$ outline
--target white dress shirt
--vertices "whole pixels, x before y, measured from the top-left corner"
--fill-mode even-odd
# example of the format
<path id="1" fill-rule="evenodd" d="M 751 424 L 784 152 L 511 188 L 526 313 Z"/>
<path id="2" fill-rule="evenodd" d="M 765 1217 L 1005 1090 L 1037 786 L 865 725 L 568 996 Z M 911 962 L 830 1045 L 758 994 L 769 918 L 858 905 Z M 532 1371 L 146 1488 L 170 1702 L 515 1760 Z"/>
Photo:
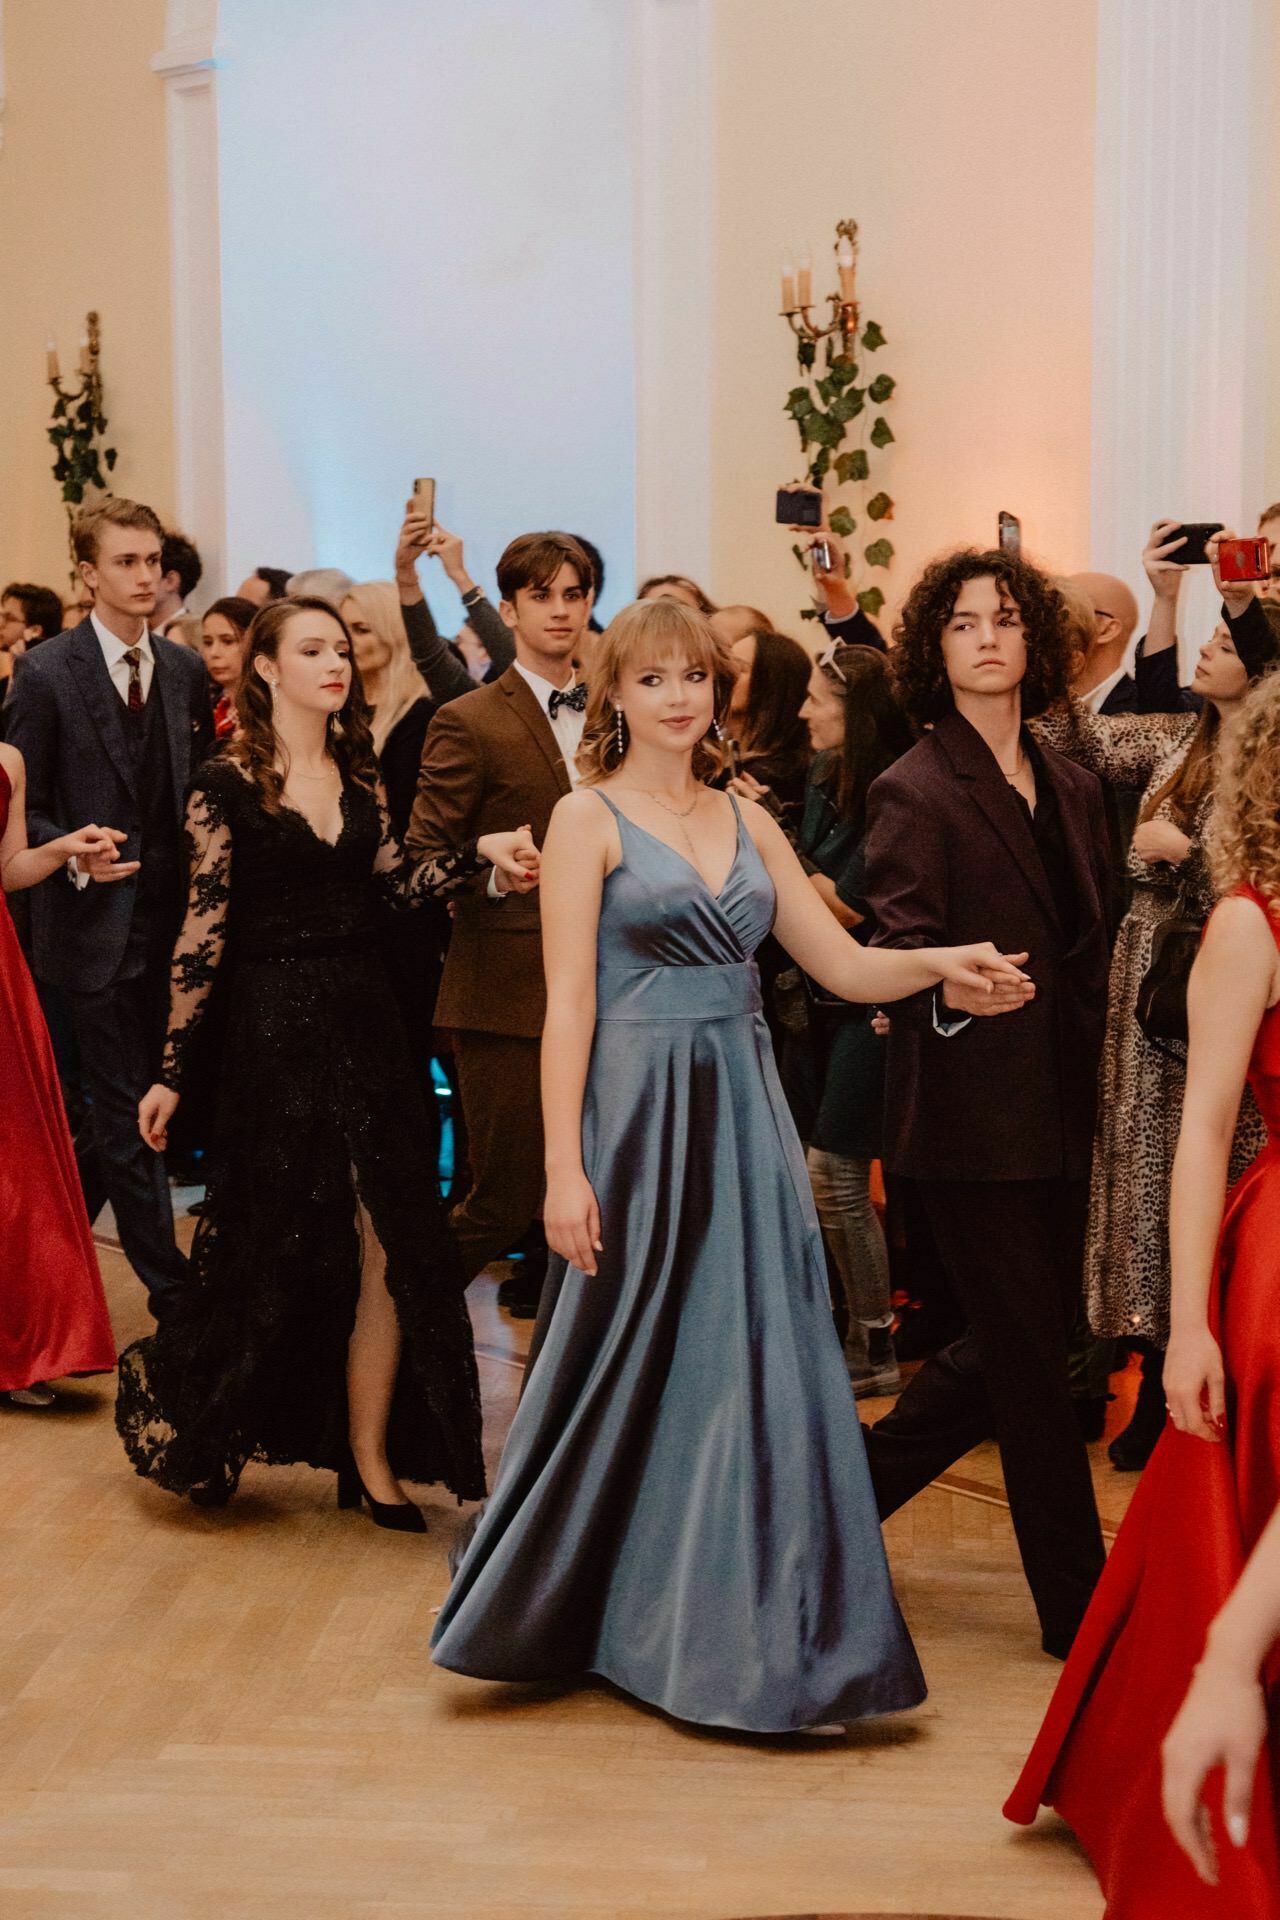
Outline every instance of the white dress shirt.
<path id="1" fill-rule="evenodd" d="M 571 785 L 576 787 L 580 778 L 576 763 L 576 757 L 584 729 L 585 713 L 561 706 L 553 719 L 550 714 L 549 705 L 551 694 L 558 691 L 568 692 L 575 683 L 572 678 L 562 690 L 556 688 L 544 678 L 528 669 L 517 659 L 513 665 L 535 696 L 561 750 Z M 491 898 L 498 899 L 506 897 L 497 887 L 497 869 L 491 869 L 487 890 Z"/>
<path id="2" fill-rule="evenodd" d="M 515 669 L 534 693 L 560 747 L 572 785 L 576 787 L 579 781 L 576 759 L 584 728 L 585 713 L 561 706 L 552 720 L 549 710 L 550 697 L 554 691 L 569 692 L 576 682 L 573 678 L 563 688 L 557 689 L 549 682 L 527 668 L 517 659 L 514 663 Z"/>
<path id="3" fill-rule="evenodd" d="M 99 643 L 108 672 L 124 704 L 128 705 L 130 670 L 125 655 L 128 650 L 126 644 L 109 631 L 95 613 L 90 613 L 90 620 Z M 137 644 L 140 655 L 140 682 L 143 701 L 147 699 L 154 674 L 154 657 L 150 635 L 145 628 Z"/>
<path id="4" fill-rule="evenodd" d="M 1123 661 L 1112 674 L 1082 697 L 1082 703 L 1092 715 L 1099 715 L 1105 702 L 1115 688 L 1128 672 L 1127 663 Z"/>

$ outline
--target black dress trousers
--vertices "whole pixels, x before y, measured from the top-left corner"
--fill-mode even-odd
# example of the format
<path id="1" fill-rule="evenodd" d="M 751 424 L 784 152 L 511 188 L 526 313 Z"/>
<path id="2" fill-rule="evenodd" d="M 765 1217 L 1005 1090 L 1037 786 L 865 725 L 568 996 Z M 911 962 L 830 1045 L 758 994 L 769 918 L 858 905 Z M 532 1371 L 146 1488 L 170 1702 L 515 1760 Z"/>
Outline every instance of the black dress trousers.
<path id="1" fill-rule="evenodd" d="M 1048 1651 L 1064 1655 L 1085 1612 L 1105 1558 L 1087 1454 L 1072 1408 L 1067 1366 L 1067 1343 L 1080 1291 L 1089 1183 L 1060 1179 L 1017 1181 L 920 1180 L 917 1185 L 939 1252 L 969 1322 L 965 1335 L 926 1361 L 891 1411 L 866 1433 L 869 1464 L 881 1517 L 891 1514 L 978 1443 L 994 1437 L 999 1446 L 1013 1524 Z"/>

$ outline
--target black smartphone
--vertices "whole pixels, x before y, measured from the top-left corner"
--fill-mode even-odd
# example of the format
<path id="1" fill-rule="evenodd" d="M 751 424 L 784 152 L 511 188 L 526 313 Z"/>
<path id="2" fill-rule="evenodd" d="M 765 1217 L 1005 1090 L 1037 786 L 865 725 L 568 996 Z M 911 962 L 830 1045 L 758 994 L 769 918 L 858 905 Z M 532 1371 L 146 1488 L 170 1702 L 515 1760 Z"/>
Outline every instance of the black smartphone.
<path id="1" fill-rule="evenodd" d="M 1168 541 L 1181 537 L 1185 543 L 1173 551 L 1168 557 L 1175 565 L 1209 565 L 1209 559 L 1206 549 L 1209 537 L 1223 530 L 1223 522 L 1213 523 L 1181 523 L 1169 532 Z"/>
<path id="2" fill-rule="evenodd" d="M 776 496 L 775 518 L 778 524 L 806 528 L 816 528 L 822 524 L 822 495 L 819 489 L 801 486 L 778 488 Z"/>
<path id="3" fill-rule="evenodd" d="M 1021 552 L 1021 523 L 1018 517 L 1002 509 L 998 516 L 998 544 L 1000 551 L 1018 558 Z"/>

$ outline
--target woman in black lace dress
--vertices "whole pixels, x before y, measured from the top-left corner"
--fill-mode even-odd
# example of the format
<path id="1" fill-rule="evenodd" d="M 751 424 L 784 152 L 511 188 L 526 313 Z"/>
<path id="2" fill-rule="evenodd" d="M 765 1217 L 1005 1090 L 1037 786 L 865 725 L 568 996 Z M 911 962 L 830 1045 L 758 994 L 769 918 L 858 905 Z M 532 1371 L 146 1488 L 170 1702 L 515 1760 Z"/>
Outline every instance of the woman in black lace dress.
<path id="1" fill-rule="evenodd" d="M 209 761 L 194 784 L 186 814 L 192 877 L 187 916 L 174 958 L 170 1023 L 162 1078 L 139 1106 L 143 1138 L 162 1151 L 197 1028 L 224 953 L 228 994 L 212 1175 L 185 1292 L 154 1334 L 121 1355 L 117 1426 L 137 1472 L 204 1505 L 229 1500 L 249 1459 L 338 1469 L 344 1504 L 366 1499 L 378 1524 L 420 1532 L 425 1522 L 398 1482 L 442 1482 L 464 1500 L 484 1494 L 479 1395 L 462 1271 L 437 1199 L 421 1096 L 379 952 L 380 901 L 412 902 L 484 880 L 491 863 L 503 888 L 536 884 L 536 856 L 527 832 L 492 835 L 446 858 L 410 866 L 390 833 L 348 629 L 325 601 L 300 599 L 269 604 L 254 619 L 238 702 L 240 729 L 225 758 Z"/>

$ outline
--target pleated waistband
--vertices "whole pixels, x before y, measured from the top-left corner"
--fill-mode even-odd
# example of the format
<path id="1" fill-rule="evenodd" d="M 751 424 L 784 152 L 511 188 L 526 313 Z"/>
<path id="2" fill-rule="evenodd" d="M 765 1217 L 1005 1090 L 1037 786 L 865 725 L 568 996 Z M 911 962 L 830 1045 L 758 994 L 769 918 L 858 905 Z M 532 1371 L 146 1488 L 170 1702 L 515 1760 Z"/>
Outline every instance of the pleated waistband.
<path id="1" fill-rule="evenodd" d="M 754 961 L 716 965 L 674 965 L 637 968 L 600 967 L 597 978 L 597 1020 L 605 1021 L 658 1022 L 731 1018 L 760 1012 L 762 1004 L 758 972 Z"/>

